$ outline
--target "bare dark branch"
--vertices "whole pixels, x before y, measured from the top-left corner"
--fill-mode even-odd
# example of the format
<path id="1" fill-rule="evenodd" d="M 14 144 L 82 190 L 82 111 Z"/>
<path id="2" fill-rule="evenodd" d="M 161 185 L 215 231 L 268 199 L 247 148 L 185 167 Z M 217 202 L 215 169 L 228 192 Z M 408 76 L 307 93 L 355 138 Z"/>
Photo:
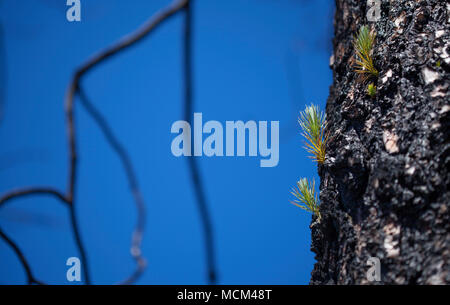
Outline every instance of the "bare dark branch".
<path id="1" fill-rule="evenodd" d="M 77 152 L 74 111 L 74 94 L 79 93 L 83 104 L 91 115 L 98 123 L 109 143 L 119 156 L 125 168 L 138 211 L 138 221 L 132 239 L 131 253 L 138 265 L 136 271 L 122 283 L 131 284 L 136 280 L 144 270 L 146 263 L 141 254 L 141 242 L 145 221 L 144 204 L 129 157 L 110 131 L 110 129 L 100 114 L 87 99 L 83 91 L 80 91 L 80 83 L 83 76 L 92 69 L 105 61 L 139 42 L 165 21 L 188 5 L 189 0 L 178 0 L 154 15 L 139 29 L 133 33 L 124 37 L 117 43 L 98 54 L 77 69 L 67 90 L 65 100 L 65 110 L 69 149 L 69 174 L 66 196 L 50 188 L 42 188 L 26 189 L 9 193 L 0 199 L 0 206 L 12 199 L 29 195 L 46 194 L 55 196 L 64 202 L 68 204 L 75 241 L 80 253 L 80 259 L 82 263 L 85 283 L 90 285 L 89 269 L 85 250 L 82 242 L 75 210 L 74 196 L 76 188 L 77 176 Z M 13 248 L 22 261 L 23 255 L 5 234 L 1 235 Z M 31 273 L 29 266 L 24 259 L 23 264 L 27 272 Z M 203 200 L 199 200 L 199 206 L 206 206 Z M 201 212 L 208 219 L 204 207 Z M 214 272 L 210 272 L 210 278 L 214 278 Z M 31 283 L 39 283 L 31 277 Z M 213 239 L 207 237 L 207 242 Z M 209 259 L 209 266 L 213 262 Z M 207 249 L 213 249 L 210 245 Z"/>
<path id="2" fill-rule="evenodd" d="M 56 190 L 51 188 L 41 187 L 37 187 L 39 188 L 19 189 L 21 190 L 12 191 L 0 198 L 0 207 L 4 206 L 7 202 L 23 197 L 26 197 L 32 195 L 46 195 L 55 197 L 65 204 L 71 205 L 70 201 L 67 200 L 63 194 Z"/>
<path id="3" fill-rule="evenodd" d="M 137 268 L 131 276 L 122 283 L 125 284 L 130 284 L 134 282 L 139 278 L 146 266 L 146 262 L 142 255 L 141 244 L 146 219 L 145 214 L 145 205 L 130 158 L 124 147 L 119 142 L 113 133 L 112 130 L 103 116 L 95 107 L 88 98 L 83 89 L 79 87 L 78 93 L 81 103 L 89 114 L 96 122 L 113 150 L 117 153 L 126 173 L 130 188 L 136 205 L 138 217 L 136 227 L 133 234 L 130 252 L 137 263 Z"/>
<path id="4" fill-rule="evenodd" d="M 22 252 L 18 246 L 5 234 L 1 228 L 0 229 L 0 238 L 4 240 L 12 249 L 15 253 L 19 259 L 25 271 L 27 279 L 27 282 L 29 285 L 34 284 L 43 284 L 43 283 L 35 278 L 32 273 L 30 266 Z"/>
<path id="5" fill-rule="evenodd" d="M 96 66 L 108 59 L 140 41 L 159 25 L 184 7 L 188 2 L 188 0 L 177 0 L 167 8 L 157 13 L 153 16 L 139 29 L 135 32 L 126 36 L 116 44 L 95 56 L 80 67 L 75 74 L 68 88 L 66 95 L 66 114 L 70 153 L 70 162 L 68 198 L 72 201 L 74 191 L 76 174 L 76 162 L 77 158 L 73 110 L 74 106 L 74 96 L 79 86 L 80 81 L 84 74 Z"/>
<path id="6" fill-rule="evenodd" d="M 115 55 L 140 41 L 154 30 L 159 25 L 184 7 L 188 2 L 188 0 L 179 0 L 174 2 L 167 8 L 157 13 L 152 17 L 139 29 L 135 32 L 125 37 L 116 44 L 95 56 L 79 68 L 75 74 L 66 94 L 66 116 L 68 133 L 70 157 L 69 185 L 68 194 L 69 200 L 73 203 L 73 199 L 76 179 L 77 167 L 77 154 L 74 123 L 74 96 L 79 88 L 81 79 L 83 75 L 96 66 Z M 131 280 L 135 280 L 142 271 L 145 264 L 140 252 L 140 246 L 141 242 L 144 223 L 142 214 L 138 221 L 139 230 L 135 231 L 133 235 L 132 254 L 137 261 L 138 265 L 137 271 L 125 283 L 129 284 Z M 85 268 L 84 268 L 86 283 L 88 283 L 89 276 L 86 259 L 84 253 L 82 244 L 76 224 L 76 218 L 74 212 L 73 204 L 72 204 L 71 213 L 73 226 L 77 244 L 80 250 L 81 259 Z M 138 212 L 143 211 L 143 201 L 140 193 L 132 192 L 138 205 Z"/>
<path id="7" fill-rule="evenodd" d="M 206 196 L 204 191 L 200 173 L 195 157 L 188 157 L 188 161 L 195 192 L 197 199 L 197 203 L 202 223 L 205 241 L 208 277 L 209 284 L 215 284 L 217 280 L 217 277 L 215 265 L 215 260 L 214 245 L 213 232 Z M 191 53 L 192 29 L 192 4 L 190 1 L 185 8 L 186 16 L 185 15 L 184 49 L 185 96 L 184 115 L 185 121 L 192 123 L 193 110 L 192 77 L 192 58 Z"/>

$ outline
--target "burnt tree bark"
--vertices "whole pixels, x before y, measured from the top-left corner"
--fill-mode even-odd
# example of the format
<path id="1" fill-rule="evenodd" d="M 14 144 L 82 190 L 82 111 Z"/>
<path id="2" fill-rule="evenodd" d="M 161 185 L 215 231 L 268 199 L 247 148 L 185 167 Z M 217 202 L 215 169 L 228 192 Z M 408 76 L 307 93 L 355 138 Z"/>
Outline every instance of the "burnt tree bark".
<path id="1" fill-rule="evenodd" d="M 450 149 L 449 136 L 450 108 L 449 102 L 450 38 L 450 5 L 440 0 L 381 0 L 381 18 L 375 22 L 368 22 L 366 15 L 369 8 L 362 0 L 336 0 L 334 52 L 329 62 L 334 74 L 326 109 L 330 137 L 327 147 L 327 161 L 318 167 L 321 180 L 321 222 L 314 217 L 312 224 L 312 248 L 317 261 L 312 272 L 311 284 L 450 284 L 450 226 L 449 219 L 450 199 L 449 184 Z M 352 44 L 353 38 L 360 26 L 365 24 L 376 30 L 377 36 L 372 56 L 380 76 L 372 80 L 377 87 L 376 98 L 370 98 L 366 91 L 368 81 L 361 81 L 353 70 L 352 61 L 355 55 Z M 370 282 L 367 277 L 368 261 L 372 257 L 379 258 L 381 265 L 381 282 Z"/>

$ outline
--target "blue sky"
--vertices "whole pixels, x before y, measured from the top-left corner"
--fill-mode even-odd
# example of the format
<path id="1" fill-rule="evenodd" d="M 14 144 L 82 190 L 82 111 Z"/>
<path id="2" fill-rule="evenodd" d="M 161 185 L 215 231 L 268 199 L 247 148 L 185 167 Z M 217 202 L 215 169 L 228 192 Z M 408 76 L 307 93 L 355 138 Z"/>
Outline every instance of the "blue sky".
<path id="1" fill-rule="evenodd" d="M 318 178 L 315 167 L 302 148 L 302 141 L 296 119 L 298 112 L 312 102 L 324 107 L 332 77 L 328 64 L 331 51 L 333 0 L 253 0 L 213 1 L 195 0 L 194 5 L 193 73 L 194 77 L 194 111 L 203 113 L 203 120 L 280 121 L 280 160 L 277 167 L 263 169 L 259 165 L 260 157 L 201 157 L 198 161 L 211 211 L 216 247 L 219 284 L 307 284 L 314 261 L 310 248 L 310 215 L 290 204 L 290 189 L 300 177 Z M 32 185 L 48 185 L 65 191 L 68 172 L 67 146 L 63 100 L 70 77 L 76 68 L 92 55 L 138 27 L 152 14 L 171 2 L 162 0 L 106 1 L 82 1 L 82 22 L 72 23 L 67 22 L 65 1 L 39 0 L 18 1 L 4 0 L 0 2 L 0 21 L 2 29 L 0 56 L 0 192 Z M 146 203 L 148 219 L 143 247 L 148 267 L 138 284 L 206 284 L 206 270 L 202 231 L 186 160 L 172 156 L 170 148 L 174 135 L 169 132 L 172 123 L 183 118 L 182 13 L 166 23 L 141 43 L 100 66 L 84 78 L 83 85 L 92 102 L 100 109 L 131 156 Z M 77 104 L 76 119 L 80 161 L 76 209 L 79 216 L 82 237 L 87 249 L 93 283 L 112 284 L 124 279 L 135 267 L 129 253 L 130 236 L 137 216 L 122 166 L 92 119 Z M 22 248 L 36 276 L 44 282 L 66 284 L 66 258 L 78 255 L 72 236 L 67 209 L 55 200 L 43 197 L 32 197 L 15 201 L 0 211 L 0 225 Z M 0 241 L 0 283 L 25 283 L 25 276 L 19 262 L 7 245 Z"/>

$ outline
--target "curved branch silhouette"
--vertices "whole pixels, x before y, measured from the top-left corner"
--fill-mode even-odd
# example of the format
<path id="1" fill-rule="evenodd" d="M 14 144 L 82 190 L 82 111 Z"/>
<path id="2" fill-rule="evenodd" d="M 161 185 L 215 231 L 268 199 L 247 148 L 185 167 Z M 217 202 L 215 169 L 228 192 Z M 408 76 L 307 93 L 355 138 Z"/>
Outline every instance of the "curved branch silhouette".
<path id="1" fill-rule="evenodd" d="M 36 284 L 42 285 L 43 283 L 35 278 L 31 270 L 30 266 L 25 257 L 23 253 L 17 245 L 5 234 L 1 228 L 0 229 L 0 236 L 13 250 L 19 259 L 25 271 L 27 279 L 27 282 L 29 285 Z"/>
<path id="2" fill-rule="evenodd" d="M 203 229 L 205 242 L 208 277 L 209 284 L 215 284 L 217 280 L 217 276 L 215 268 L 215 260 L 214 245 L 213 232 L 210 215 L 201 177 L 195 157 L 191 156 L 187 157 L 195 192 L 197 198 L 197 202 Z M 185 9 L 186 12 L 184 30 L 184 72 L 185 76 L 184 115 L 184 120 L 192 124 L 193 107 L 192 76 L 192 43 L 192 7 L 190 2 L 188 2 Z"/>
<path id="3" fill-rule="evenodd" d="M 68 206 L 75 241 L 80 253 L 80 259 L 82 263 L 85 283 L 91 284 L 90 274 L 85 250 L 78 226 L 78 221 L 75 211 L 75 194 L 77 178 L 77 146 L 74 113 L 75 95 L 79 96 L 81 104 L 98 125 L 112 149 L 117 153 L 125 170 L 131 191 L 133 195 L 138 213 L 138 220 L 133 234 L 130 252 L 137 264 L 136 270 L 122 284 L 130 284 L 135 282 L 144 271 L 146 262 L 142 255 L 141 245 L 145 223 L 145 205 L 131 161 L 125 149 L 118 141 L 105 119 L 88 98 L 80 84 L 83 76 L 97 66 L 121 52 L 134 45 L 146 37 L 161 24 L 176 13 L 184 9 L 186 14 L 185 19 L 184 44 L 185 88 L 184 112 L 187 121 L 191 121 L 192 110 L 193 106 L 192 97 L 191 40 L 192 12 L 189 0 L 178 0 L 154 15 L 138 30 L 126 36 L 112 46 L 97 54 L 76 70 L 66 92 L 65 103 L 66 125 L 68 135 L 69 155 L 69 174 L 66 195 L 50 187 L 32 188 L 26 188 L 8 193 L 0 198 L 0 207 L 12 200 L 31 195 L 42 195 L 53 196 Z M 216 281 L 214 246 L 211 221 L 201 178 L 195 158 L 188 158 L 199 210 L 204 232 L 209 283 L 213 285 Z M 34 278 L 29 264 L 19 247 L 0 229 L 0 237 L 11 246 L 21 262 L 27 275 L 28 284 L 44 284 Z"/>
<path id="4" fill-rule="evenodd" d="M 145 205 L 142 194 L 140 190 L 135 172 L 133 168 L 131 160 L 126 150 L 119 142 L 113 133 L 112 130 L 105 119 L 88 98 L 83 89 L 79 85 L 78 94 L 81 103 L 85 109 L 98 125 L 112 149 L 116 152 L 124 168 L 135 203 L 136 204 L 138 219 L 136 227 L 133 233 L 132 243 L 130 251 L 137 264 L 137 268 L 133 274 L 121 284 L 131 284 L 137 280 L 145 269 L 146 262 L 142 255 L 141 244 L 146 220 L 145 213 Z"/>
<path id="5" fill-rule="evenodd" d="M 77 69 L 72 79 L 66 92 L 65 102 L 66 126 L 68 135 L 69 155 L 69 174 L 66 196 L 50 188 L 32 188 L 13 191 L 3 196 L 0 200 L 0 207 L 8 201 L 17 198 L 30 195 L 45 194 L 55 196 L 63 202 L 68 204 L 75 241 L 80 253 L 80 259 L 82 263 L 85 282 L 87 284 L 91 284 L 89 269 L 86 254 L 79 230 L 78 225 L 78 220 L 75 211 L 75 202 L 74 197 L 77 179 L 77 151 L 74 114 L 74 100 L 75 94 L 80 94 L 80 81 L 85 74 L 106 60 L 136 44 L 144 38 L 165 21 L 181 10 L 188 4 L 189 0 L 177 0 L 164 9 L 155 14 L 139 29 L 131 34 L 124 37 L 117 43 L 98 54 Z M 81 100 L 88 111 L 97 122 L 115 151 L 119 154 L 127 172 L 128 177 L 138 210 L 138 223 L 134 232 L 132 242 L 131 253 L 133 257 L 137 262 L 139 268 L 122 284 L 130 284 L 134 282 L 142 272 L 145 266 L 145 261 L 141 255 L 141 244 L 143 228 L 145 220 L 143 200 L 141 196 L 128 158 L 125 152 L 114 138 L 111 133 L 106 132 L 108 128 L 101 116 L 99 112 L 93 111 L 95 110 L 89 102 L 81 90 Z M 36 283 L 41 284 L 32 276 L 31 269 L 24 256 L 18 247 L 6 234 L 1 231 L 0 237 L 13 248 L 14 251 L 19 258 L 27 274 L 29 284 Z"/>

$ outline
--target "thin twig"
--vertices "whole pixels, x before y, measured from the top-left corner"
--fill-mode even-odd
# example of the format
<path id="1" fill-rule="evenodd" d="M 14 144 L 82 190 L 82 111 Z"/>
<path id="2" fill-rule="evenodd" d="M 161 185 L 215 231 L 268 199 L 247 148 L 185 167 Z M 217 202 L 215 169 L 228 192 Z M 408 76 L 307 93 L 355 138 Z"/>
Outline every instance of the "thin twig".
<path id="1" fill-rule="evenodd" d="M 90 283 L 87 261 L 83 245 L 78 228 L 74 207 L 74 198 L 77 168 L 77 154 L 74 121 L 74 97 L 79 89 L 81 78 L 93 68 L 97 66 L 131 46 L 135 45 L 161 24 L 183 8 L 188 2 L 188 0 L 178 0 L 173 3 L 153 16 L 139 29 L 131 34 L 124 37 L 116 44 L 95 56 L 80 67 L 75 74 L 67 90 L 65 103 L 66 107 L 66 116 L 67 124 L 70 160 L 68 192 L 68 198 L 72 204 L 71 207 L 71 216 L 75 239 L 80 252 L 80 259 L 83 263 L 85 280 L 86 284 Z M 142 235 L 142 231 L 135 231 L 133 238 L 132 256 L 137 259 L 138 267 L 137 272 L 129 279 L 124 282 L 128 284 L 137 278 L 142 271 L 144 263 L 140 255 L 140 246 Z M 133 194 L 139 202 L 143 202 L 140 194 Z M 138 226 L 145 225 L 142 221 Z M 139 245 L 138 249 L 133 247 Z"/>
<path id="2" fill-rule="evenodd" d="M 5 234 L 1 228 L 0 229 L 0 236 L 13 250 L 19 259 L 25 271 L 27 279 L 27 283 L 30 285 L 34 284 L 38 284 L 42 285 L 43 283 L 34 277 L 29 264 L 26 259 L 23 253 L 17 245 Z"/>
<path id="3" fill-rule="evenodd" d="M 22 197 L 26 197 L 32 195 L 47 195 L 55 197 L 65 204 L 71 205 L 70 204 L 70 202 L 66 199 L 64 195 L 55 189 L 43 187 L 41 188 L 37 187 L 39 188 L 19 189 L 21 190 L 12 191 L 6 194 L 2 197 L 0 199 L 0 208 L 8 202 Z"/>
<path id="4" fill-rule="evenodd" d="M 208 276 L 209 284 L 215 284 L 217 280 L 215 264 L 214 241 L 210 214 L 209 214 L 207 201 L 197 163 L 195 157 L 188 157 L 188 162 L 195 191 L 197 198 L 197 203 L 202 223 L 205 241 Z M 192 122 L 193 99 L 192 88 L 192 58 L 191 54 L 192 50 L 191 46 L 192 36 L 192 0 L 186 6 L 185 10 L 186 14 L 185 18 L 184 47 L 184 63 L 185 91 L 184 120 L 190 123 Z"/>
<path id="5" fill-rule="evenodd" d="M 75 95 L 79 89 L 79 85 L 82 78 L 86 73 L 106 60 L 123 51 L 129 47 L 136 44 L 140 41 L 161 24 L 187 5 L 188 0 L 177 0 L 170 5 L 153 16 L 139 29 L 131 34 L 126 36 L 111 47 L 100 53 L 89 60 L 77 70 L 72 79 L 66 93 L 65 102 L 65 109 L 69 149 L 69 175 L 66 196 L 50 188 L 41 188 L 25 189 L 9 193 L 0 199 L 0 206 L 9 201 L 16 198 L 35 194 L 46 194 L 55 196 L 63 202 L 68 203 L 75 241 L 80 253 L 80 257 L 83 267 L 83 272 L 86 284 L 91 284 L 86 255 L 79 230 L 78 223 L 75 211 L 74 196 L 76 187 L 77 175 L 77 150 L 75 133 L 74 110 L 74 99 Z M 141 256 L 140 246 L 142 238 L 142 234 L 145 221 L 143 200 L 137 187 L 137 184 L 134 178 L 130 179 L 134 174 L 129 175 L 131 167 L 128 167 L 129 162 L 125 162 L 122 155 L 122 162 L 124 162 L 132 190 L 139 212 L 137 228 L 134 232 L 131 251 L 138 264 L 137 270 L 124 283 L 129 284 L 135 281 L 142 272 L 145 265 L 145 261 Z M 1 236 L 13 248 L 21 261 L 27 273 L 31 276 L 31 270 L 20 250 L 3 232 Z M 40 283 L 31 277 L 31 283 Z M 120 154 L 117 150 L 117 145 L 115 149 Z"/>
<path id="6" fill-rule="evenodd" d="M 44 188 L 35 188 L 23 189 L 15 191 L 12 191 L 0 198 L 0 208 L 5 206 L 7 203 L 16 199 L 33 195 L 45 195 L 52 196 L 58 199 L 63 203 L 69 206 L 72 205 L 63 194 L 56 190 L 51 188 Z M 44 284 L 35 278 L 32 273 L 31 268 L 25 257 L 22 252 L 16 244 L 0 229 L 0 238 L 10 245 L 13 250 L 16 254 L 25 270 L 27 277 L 27 283 L 31 285 L 32 284 Z"/>
<path id="7" fill-rule="evenodd" d="M 135 271 L 129 278 L 122 282 L 122 284 L 131 284 L 137 280 L 145 269 L 146 262 L 142 255 L 141 243 L 146 220 L 145 205 L 142 194 L 139 188 L 135 172 L 132 165 L 131 160 L 123 145 L 119 143 L 112 130 L 105 119 L 88 98 L 84 91 L 80 85 L 78 92 L 81 104 L 98 125 L 111 147 L 117 154 L 124 168 L 135 203 L 138 212 L 137 215 L 138 217 L 136 226 L 133 234 L 131 247 L 130 251 L 137 264 L 137 267 Z"/>

